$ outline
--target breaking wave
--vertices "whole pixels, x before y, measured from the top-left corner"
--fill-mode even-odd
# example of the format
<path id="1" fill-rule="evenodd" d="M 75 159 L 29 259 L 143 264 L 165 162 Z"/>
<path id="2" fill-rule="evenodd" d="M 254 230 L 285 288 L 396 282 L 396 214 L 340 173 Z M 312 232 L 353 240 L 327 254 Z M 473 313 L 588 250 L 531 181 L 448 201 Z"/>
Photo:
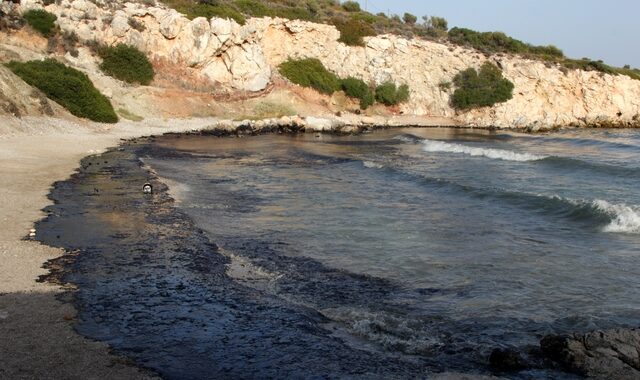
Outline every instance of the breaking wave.
<path id="1" fill-rule="evenodd" d="M 613 204 L 603 200 L 597 200 L 593 202 L 595 208 L 601 212 L 606 214 L 611 218 L 611 222 L 603 228 L 605 232 L 622 233 L 640 233 L 640 208 L 630 206 L 623 204 Z"/>
<path id="2" fill-rule="evenodd" d="M 528 153 L 520 153 L 507 150 L 466 146 L 461 144 L 430 140 L 423 140 L 423 150 L 426 152 L 439 152 L 464 154 L 472 156 L 477 156 L 508 161 L 515 161 L 522 162 L 544 160 L 547 156 L 536 155 Z"/>

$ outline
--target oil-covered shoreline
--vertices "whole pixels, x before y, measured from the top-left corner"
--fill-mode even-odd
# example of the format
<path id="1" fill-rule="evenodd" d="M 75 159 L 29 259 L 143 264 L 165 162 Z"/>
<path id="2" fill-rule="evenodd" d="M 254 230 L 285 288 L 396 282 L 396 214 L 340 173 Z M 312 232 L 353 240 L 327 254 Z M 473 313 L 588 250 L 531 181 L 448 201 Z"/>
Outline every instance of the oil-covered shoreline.
<path id="1" fill-rule="evenodd" d="M 239 378 L 308 377 L 418 378 L 445 371 L 485 374 L 492 373 L 489 363 L 490 351 L 456 341 L 456 348 L 444 346 L 438 351 L 415 352 L 402 347 L 403 341 L 395 342 L 394 350 L 350 333 L 341 320 L 324 310 L 355 306 L 383 313 L 391 308 L 411 317 L 414 311 L 399 300 L 415 297 L 413 292 L 431 292 L 437 297 L 441 289 L 412 289 L 392 281 L 330 268 L 310 258 L 284 256 L 271 247 L 282 243 L 251 239 L 241 243 L 252 253 L 250 260 L 268 272 L 279 274 L 276 291 L 243 280 L 242 275 L 229 275 L 235 264 L 188 215 L 176 207 L 167 187 L 141 159 L 145 157 L 178 158 L 182 160 L 216 159 L 161 147 L 153 137 L 129 141 L 101 155 L 83 158 L 80 170 L 68 180 L 56 183 L 50 195 L 54 204 L 45 209 L 49 216 L 37 224 L 38 240 L 48 245 L 64 248 L 69 254 L 48 263 L 51 273 L 45 280 L 73 285 L 72 299 L 79 312 L 76 328 L 80 334 L 109 344 L 116 352 L 132 359 L 140 366 L 154 370 L 164 378 Z M 500 363 L 493 363 L 497 373 L 512 378 L 535 378 L 551 373 L 564 378 L 573 378 L 568 374 L 560 374 L 555 364 L 543 358 L 539 348 L 533 346 L 513 355 L 521 355 L 517 365 L 502 367 Z M 415 324 L 423 324 L 446 343 L 448 330 L 465 327 L 448 318 L 422 319 L 417 314 Z M 142 195 L 142 183 L 153 183 L 154 195 Z M 157 139 L 181 139 L 182 135 L 169 135 Z M 250 209 L 254 200 L 247 198 L 242 204 Z"/>
<path id="2" fill-rule="evenodd" d="M 192 221 L 173 207 L 166 187 L 144 166 L 137 156 L 140 151 L 151 149 L 142 139 L 124 144 L 101 155 L 83 158 L 80 170 L 68 180 L 56 183 L 49 197 L 55 204 L 45 209 L 49 216 L 37 223 L 38 239 L 45 244 L 64 248 L 68 254 L 47 264 L 52 271 L 46 280 L 73 285 L 73 302 L 79 311 L 76 330 L 84 336 L 108 343 L 117 352 L 133 359 L 137 364 L 155 371 L 165 378 L 201 378 L 346 377 L 414 377 L 441 370 L 437 364 L 424 359 L 403 357 L 382 351 L 355 348 L 340 338 L 330 320 L 305 306 L 285 301 L 235 282 L 224 273 L 229 261 Z M 395 288 L 382 280 L 332 270 L 310 260 L 290 264 L 300 266 L 303 272 L 323 273 L 340 281 L 361 284 L 362 293 L 351 295 L 372 302 Z M 153 196 L 142 195 L 141 186 L 145 181 L 154 184 Z M 347 294 L 335 293 L 339 297 L 351 297 Z"/>

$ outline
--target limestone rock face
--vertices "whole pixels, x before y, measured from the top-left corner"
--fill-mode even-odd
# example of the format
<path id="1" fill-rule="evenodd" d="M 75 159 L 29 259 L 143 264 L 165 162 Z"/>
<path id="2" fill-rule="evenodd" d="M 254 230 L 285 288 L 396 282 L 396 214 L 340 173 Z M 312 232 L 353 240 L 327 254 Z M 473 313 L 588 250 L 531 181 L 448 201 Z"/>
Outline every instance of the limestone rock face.
<path id="1" fill-rule="evenodd" d="M 58 16 L 57 22 L 63 31 L 76 31 L 82 41 L 96 40 L 105 44 L 130 43 L 143 50 L 153 59 L 190 67 L 197 77 L 223 88 L 248 91 L 260 91 L 268 86 L 281 63 L 289 58 L 318 58 L 326 67 L 342 77 L 353 76 L 375 84 L 389 80 L 411 86 L 411 100 L 400 108 L 405 115 L 423 115 L 453 118 L 463 124 L 482 127 L 523 128 L 535 131 L 558 126 L 640 126 L 640 82 L 627 77 L 575 70 L 563 71 L 558 67 L 514 56 L 486 57 L 477 51 L 457 46 L 387 35 L 365 38 L 365 47 L 351 47 L 338 42 L 340 34 L 334 26 L 276 18 L 251 18 L 243 26 L 230 19 L 188 19 L 174 10 L 165 7 L 115 1 L 108 2 L 81 0 L 61 0 L 45 8 Z M 470 67 L 478 67 L 488 60 L 494 61 L 502 67 L 505 76 L 515 84 L 513 100 L 495 106 L 461 113 L 450 107 L 451 90 L 444 90 L 438 85 L 451 81 L 457 73 Z M 22 0 L 23 8 L 43 7 L 41 0 Z M 131 17 L 144 26 L 144 30 L 131 28 Z"/>

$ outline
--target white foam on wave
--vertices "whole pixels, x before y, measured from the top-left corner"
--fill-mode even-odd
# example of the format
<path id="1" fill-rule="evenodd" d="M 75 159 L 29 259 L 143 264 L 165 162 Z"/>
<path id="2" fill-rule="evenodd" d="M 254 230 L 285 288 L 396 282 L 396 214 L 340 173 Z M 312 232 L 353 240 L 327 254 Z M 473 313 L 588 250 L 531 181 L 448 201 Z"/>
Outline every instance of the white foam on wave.
<path id="1" fill-rule="evenodd" d="M 612 203 L 608 201 L 598 199 L 594 200 L 576 199 L 567 198 L 557 195 L 552 195 L 551 199 L 568 202 L 576 207 L 589 208 L 606 215 L 611 221 L 607 225 L 602 228 L 602 232 L 615 233 L 640 233 L 640 207 L 634 205 L 630 206 L 624 203 L 618 204 Z M 533 194 L 540 197 L 547 197 L 543 194 Z"/>
<path id="2" fill-rule="evenodd" d="M 609 225 L 604 227 L 603 231 L 615 233 L 640 233 L 640 208 L 626 205 L 627 204 L 613 204 L 603 200 L 596 200 L 592 202 L 597 209 L 609 215 L 612 219 Z"/>
<path id="3" fill-rule="evenodd" d="M 385 167 L 381 164 L 376 163 L 371 161 L 363 161 L 363 163 L 364 167 L 368 168 L 381 169 Z"/>
<path id="4" fill-rule="evenodd" d="M 423 143 L 423 150 L 427 152 L 436 152 L 457 153 L 483 157 L 502 160 L 524 162 L 541 160 L 546 158 L 546 156 L 537 155 L 526 153 L 520 153 L 506 150 L 486 148 L 472 147 L 460 144 L 429 140 L 425 140 Z"/>

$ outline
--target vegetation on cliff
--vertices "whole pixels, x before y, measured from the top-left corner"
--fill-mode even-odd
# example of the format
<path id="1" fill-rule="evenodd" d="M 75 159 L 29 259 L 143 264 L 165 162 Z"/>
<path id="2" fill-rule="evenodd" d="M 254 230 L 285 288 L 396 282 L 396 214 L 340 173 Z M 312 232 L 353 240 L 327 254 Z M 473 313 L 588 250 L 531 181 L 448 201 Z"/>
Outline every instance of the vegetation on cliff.
<path id="1" fill-rule="evenodd" d="M 409 37 L 417 35 L 422 36 L 439 36 L 433 30 L 432 24 L 426 23 L 417 23 L 417 17 L 407 13 L 404 18 L 380 13 L 375 15 L 363 10 L 357 1 L 346 1 L 342 4 L 336 0 L 303 0 L 299 1 L 283 0 L 165 0 L 164 3 L 183 13 L 189 18 L 204 17 L 210 18 L 214 16 L 234 19 L 241 25 L 245 23 L 247 17 L 277 17 L 310 21 L 335 25 L 343 34 L 342 41 L 347 44 L 361 45 L 363 36 L 391 33 Z"/>
<path id="2" fill-rule="evenodd" d="M 388 106 L 396 105 L 405 102 L 409 99 L 409 87 L 405 84 L 398 86 L 394 83 L 389 81 L 377 86 L 375 92 L 375 97 L 377 101 L 384 104 Z"/>
<path id="3" fill-rule="evenodd" d="M 35 30 L 41 34 L 46 37 L 49 37 L 56 33 L 55 22 L 58 18 L 53 14 L 41 9 L 33 9 L 24 13 L 23 16 L 24 20 Z"/>
<path id="4" fill-rule="evenodd" d="M 340 32 L 340 36 L 339 41 L 347 45 L 354 46 L 364 46 L 364 37 L 368 36 L 372 36 L 376 34 L 374 29 L 365 21 L 353 18 L 349 18 L 345 19 L 341 18 L 337 18 L 331 21 Z"/>
<path id="5" fill-rule="evenodd" d="M 370 87 L 362 80 L 357 78 L 352 77 L 348 77 L 341 81 L 341 87 L 347 96 L 352 98 L 359 99 L 361 109 L 366 109 L 370 106 L 374 104 L 375 100 L 374 94 Z"/>
<path id="6" fill-rule="evenodd" d="M 360 79 L 352 77 L 341 79 L 335 74 L 324 67 L 324 65 L 317 59 L 308 59 L 294 60 L 290 59 L 280 65 L 279 70 L 281 74 L 292 82 L 305 87 L 311 87 L 322 93 L 330 95 L 336 91 L 343 90 L 347 96 L 360 100 L 360 108 L 365 109 L 374 104 L 376 100 L 388 106 L 399 104 L 409 99 L 409 87 L 405 85 L 398 86 L 394 83 L 390 81 L 380 85 L 373 91 L 372 87 Z"/>
<path id="7" fill-rule="evenodd" d="M 487 62 L 482 65 L 479 72 L 474 68 L 470 68 L 459 73 L 455 77 L 453 82 L 456 88 L 451 100 L 453 107 L 460 110 L 466 110 L 474 108 L 492 106 L 495 104 L 505 102 L 513 98 L 514 83 L 503 77 L 501 70 L 491 63 Z"/>
<path id="8" fill-rule="evenodd" d="M 340 80 L 335 74 L 326 69 L 322 63 L 317 59 L 309 58 L 311 59 L 289 60 L 281 64 L 279 68 L 280 73 L 292 82 L 305 87 L 310 87 L 324 94 L 331 94 L 340 88 Z"/>
<path id="9" fill-rule="evenodd" d="M 164 2 L 171 7 L 184 14 L 190 19 L 194 19 L 198 17 L 204 17 L 208 19 L 215 17 L 232 19 L 241 25 L 245 25 L 245 16 L 231 2 L 212 0 L 165 0 Z"/>
<path id="10" fill-rule="evenodd" d="M 135 47 L 123 44 L 119 44 L 112 47 L 102 47 L 98 49 L 98 53 L 103 60 L 99 68 L 106 74 L 128 83 L 147 85 L 154 79 L 154 69 L 145 54 Z"/>
<path id="11" fill-rule="evenodd" d="M 490 54 L 497 53 L 510 53 L 543 58 L 548 59 L 564 57 L 563 51 L 554 46 L 534 46 L 508 36 L 501 32 L 479 32 L 464 28 L 454 28 L 449 31 L 448 36 L 449 41 L 457 44 L 470 46 L 482 52 Z"/>
<path id="12" fill-rule="evenodd" d="M 98 122 L 113 123 L 117 122 L 118 118 L 109 100 L 96 89 L 91 81 L 85 74 L 52 59 L 41 61 L 18 62 L 13 61 L 5 65 L 30 85 L 39 89 L 48 97 L 67 109 L 70 113 L 78 117 L 85 118 Z"/>

